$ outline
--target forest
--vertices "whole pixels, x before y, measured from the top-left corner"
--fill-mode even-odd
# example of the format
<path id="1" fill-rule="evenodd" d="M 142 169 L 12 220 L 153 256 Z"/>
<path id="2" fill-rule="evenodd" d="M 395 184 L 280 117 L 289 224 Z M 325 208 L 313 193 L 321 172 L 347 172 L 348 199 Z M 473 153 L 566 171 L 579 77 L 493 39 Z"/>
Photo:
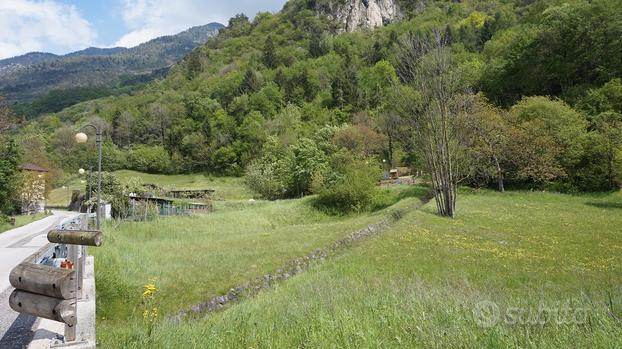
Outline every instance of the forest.
<path id="1" fill-rule="evenodd" d="M 20 122 L 11 134 L 11 147 L 19 147 L 22 161 L 37 162 L 61 175 L 95 163 L 94 144 L 76 145 L 72 138 L 78 127 L 88 122 L 104 128 L 104 169 L 110 171 L 125 169 L 164 174 L 205 172 L 216 175 L 246 176 L 246 181 L 260 196 L 271 199 L 293 197 L 330 190 L 331 185 L 352 177 L 374 181 L 390 167 L 409 166 L 415 169 L 425 169 L 409 110 L 420 108 L 426 96 L 407 74 L 408 55 L 403 52 L 414 39 L 437 34 L 445 44 L 457 85 L 467 95 L 468 111 L 451 126 L 456 133 L 459 183 L 479 187 L 544 189 L 564 192 L 603 191 L 619 188 L 622 178 L 622 19 L 619 0 L 570 1 L 542 0 L 530 1 L 483 0 L 464 2 L 429 1 L 404 6 L 405 19 L 373 30 L 338 33 L 328 17 L 315 11 L 320 1 L 291 0 L 278 14 L 258 13 L 252 20 L 244 15 L 234 16 L 220 33 L 170 68 L 167 77 L 149 83 L 139 91 L 87 101 L 27 122 Z"/>

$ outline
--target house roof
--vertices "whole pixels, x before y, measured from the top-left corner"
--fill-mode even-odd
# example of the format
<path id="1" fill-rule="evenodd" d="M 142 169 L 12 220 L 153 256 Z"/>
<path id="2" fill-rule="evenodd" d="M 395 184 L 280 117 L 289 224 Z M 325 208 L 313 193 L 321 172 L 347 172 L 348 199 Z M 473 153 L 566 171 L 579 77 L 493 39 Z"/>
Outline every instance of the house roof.
<path id="1" fill-rule="evenodd" d="M 26 163 L 19 166 L 18 167 L 19 170 L 31 171 L 38 172 L 48 172 L 50 171 L 38 165 L 31 163 Z"/>
<path id="2" fill-rule="evenodd" d="M 143 197 L 132 193 L 127 196 L 137 201 L 152 201 L 159 202 L 174 203 L 174 199 L 155 197 L 156 196 L 147 197 Z"/>

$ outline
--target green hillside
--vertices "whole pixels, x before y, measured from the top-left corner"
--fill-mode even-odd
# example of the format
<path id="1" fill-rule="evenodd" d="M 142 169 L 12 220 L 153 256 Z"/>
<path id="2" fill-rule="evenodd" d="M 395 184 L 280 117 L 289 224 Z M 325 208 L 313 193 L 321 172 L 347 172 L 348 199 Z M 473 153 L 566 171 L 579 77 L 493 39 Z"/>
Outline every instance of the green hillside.
<path id="1" fill-rule="evenodd" d="M 73 145 L 66 141 L 74 126 L 87 122 L 103 126 L 107 135 L 105 169 L 130 169 L 154 173 L 205 172 L 240 176 L 251 162 L 258 158 L 266 141 L 273 136 L 285 147 L 303 144 L 305 140 L 334 139 L 354 153 L 403 166 L 418 166 L 408 125 L 410 116 L 399 112 L 403 92 L 394 87 L 402 82 L 404 40 L 438 29 L 451 45 L 452 58 L 463 84 L 479 94 L 483 104 L 475 122 L 487 132 L 502 132 L 499 144 L 490 145 L 475 131 L 469 133 L 468 145 L 472 159 L 468 182 L 478 185 L 494 183 L 497 170 L 490 159 L 494 154 L 510 186 L 548 188 L 559 190 L 606 190 L 619 185 L 622 162 L 620 135 L 622 131 L 622 53 L 622 14 L 614 0 L 556 2 L 551 0 L 523 1 L 476 1 L 462 2 L 430 1 L 417 10 L 405 8 L 403 20 L 377 29 L 337 34 L 329 17 L 315 11 L 317 4 L 293 0 L 278 14 L 259 13 L 252 21 L 242 15 L 232 18 L 227 28 L 172 67 L 166 78 L 150 84 L 140 92 L 85 102 L 36 120 L 21 131 L 23 140 L 37 139 L 41 146 L 26 153 L 40 153 L 56 167 L 73 171 L 82 164 L 93 163 L 92 149 Z M 72 153 L 70 162 L 63 156 Z"/>
<path id="2" fill-rule="evenodd" d="M 57 112 L 66 107 L 82 101 L 117 94 L 126 93 L 156 78 L 164 77 L 169 67 L 174 64 L 198 46 L 204 44 L 208 38 L 217 34 L 222 25 L 215 23 L 196 27 L 175 35 L 160 37 L 132 48 L 110 48 L 106 49 L 90 48 L 61 56 L 41 53 L 32 53 L 17 57 L 0 60 L 0 94 L 6 97 L 9 102 L 16 103 L 15 110 L 31 117 L 47 112 Z"/>

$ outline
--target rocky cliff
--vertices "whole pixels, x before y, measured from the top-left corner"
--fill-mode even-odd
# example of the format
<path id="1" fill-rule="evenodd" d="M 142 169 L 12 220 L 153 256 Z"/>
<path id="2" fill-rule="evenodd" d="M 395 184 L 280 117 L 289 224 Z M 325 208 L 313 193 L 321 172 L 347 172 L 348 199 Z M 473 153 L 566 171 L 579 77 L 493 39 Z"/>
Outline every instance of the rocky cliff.
<path id="1" fill-rule="evenodd" d="M 330 1 L 323 1 L 321 5 L 317 4 L 315 9 L 319 13 L 324 14 L 337 23 L 339 32 L 347 31 L 349 32 L 364 28 L 372 28 L 382 26 L 401 18 L 402 14 L 397 0 L 332 0 Z"/>

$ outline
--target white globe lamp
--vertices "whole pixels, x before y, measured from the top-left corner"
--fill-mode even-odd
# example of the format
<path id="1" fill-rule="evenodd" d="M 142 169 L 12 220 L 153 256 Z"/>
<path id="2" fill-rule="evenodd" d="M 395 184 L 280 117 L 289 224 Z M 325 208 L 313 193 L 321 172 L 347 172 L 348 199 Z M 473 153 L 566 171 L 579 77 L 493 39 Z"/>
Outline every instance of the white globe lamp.
<path id="1" fill-rule="evenodd" d="M 88 137 L 85 133 L 81 132 L 75 135 L 75 139 L 77 143 L 86 143 L 88 139 Z"/>

